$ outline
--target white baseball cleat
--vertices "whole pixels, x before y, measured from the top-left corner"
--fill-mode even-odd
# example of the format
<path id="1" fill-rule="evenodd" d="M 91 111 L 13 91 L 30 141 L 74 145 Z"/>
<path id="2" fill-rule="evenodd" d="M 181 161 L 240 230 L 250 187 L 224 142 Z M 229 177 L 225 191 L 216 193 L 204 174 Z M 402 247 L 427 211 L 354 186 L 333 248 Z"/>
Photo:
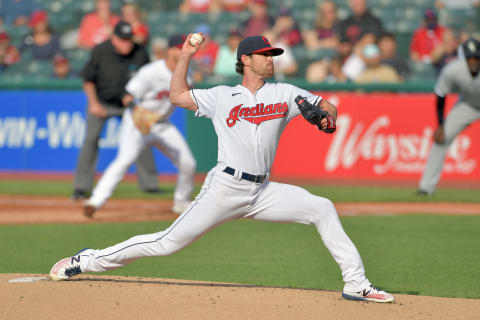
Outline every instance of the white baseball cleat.
<path id="1" fill-rule="evenodd" d="M 82 249 L 73 256 L 65 258 L 59 261 L 54 265 L 50 271 L 50 279 L 57 281 L 66 280 L 72 277 L 81 273 L 80 264 L 80 260 L 82 256 L 88 256 L 89 252 L 94 251 L 91 249 Z"/>
<path id="2" fill-rule="evenodd" d="M 343 298 L 350 300 L 363 301 L 369 301 L 381 303 L 386 303 L 394 301 L 394 297 L 390 294 L 384 291 L 380 290 L 371 285 L 369 287 L 361 291 L 357 292 L 353 292 L 344 290 L 342 293 Z"/>

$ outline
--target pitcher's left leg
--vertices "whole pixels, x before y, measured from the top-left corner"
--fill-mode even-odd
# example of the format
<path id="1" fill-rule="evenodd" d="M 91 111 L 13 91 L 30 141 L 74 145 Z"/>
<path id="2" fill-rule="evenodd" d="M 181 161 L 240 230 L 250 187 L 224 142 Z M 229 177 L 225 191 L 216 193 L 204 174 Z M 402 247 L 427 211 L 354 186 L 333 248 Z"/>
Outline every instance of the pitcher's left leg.
<path id="1" fill-rule="evenodd" d="M 246 217 L 259 220 L 277 222 L 295 222 L 305 224 L 314 224 L 316 227 L 325 245 L 339 266 L 341 270 L 345 284 L 345 289 L 352 291 L 360 291 L 370 286 L 370 283 L 365 276 L 365 272 L 362 260 L 358 251 L 343 229 L 335 208 L 332 202 L 327 199 L 313 195 L 304 189 L 292 185 L 269 182 L 259 196 Z"/>

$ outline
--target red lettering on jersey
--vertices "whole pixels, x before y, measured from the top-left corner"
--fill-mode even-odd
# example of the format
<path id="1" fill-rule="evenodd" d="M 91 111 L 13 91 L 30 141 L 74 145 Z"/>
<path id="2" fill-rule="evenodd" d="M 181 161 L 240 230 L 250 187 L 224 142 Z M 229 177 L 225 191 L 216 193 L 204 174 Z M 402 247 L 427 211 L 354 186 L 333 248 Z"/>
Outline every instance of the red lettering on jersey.
<path id="1" fill-rule="evenodd" d="M 256 105 L 252 107 L 242 107 L 243 103 L 232 108 L 226 121 L 228 126 L 232 127 L 242 118 L 250 123 L 258 125 L 263 122 L 266 121 L 285 117 L 288 111 L 288 105 L 286 102 L 280 103 L 270 104 L 266 106 L 262 103 Z"/>
<path id="2" fill-rule="evenodd" d="M 169 98 L 169 91 L 167 90 L 163 90 L 159 92 L 158 92 L 155 97 L 155 99 L 160 100 L 165 98 Z"/>

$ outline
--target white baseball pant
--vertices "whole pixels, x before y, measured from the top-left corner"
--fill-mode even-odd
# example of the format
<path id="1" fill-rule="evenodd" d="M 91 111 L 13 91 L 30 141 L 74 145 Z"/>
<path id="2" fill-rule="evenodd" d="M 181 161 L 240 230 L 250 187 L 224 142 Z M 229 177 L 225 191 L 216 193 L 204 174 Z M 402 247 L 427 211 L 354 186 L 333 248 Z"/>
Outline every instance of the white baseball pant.
<path id="1" fill-rule="evenodd" d="M 328 199 L 316 196 L 297 186 L 266 181 L 262 185 L 244 180 L 240 180 L 223 172 L 225 165 L 219 164 L 209 172 L 200 192 L 187 210 L 173 222 L 171 226 L 163 231 L 151 234 L 135 236 L 130 239 L 102 250 L 93 250 L 86 260 L 83 255 L 80 267 L 83 272 L 99 272 L 117 268 L 125 265 L 141 257 L 169 255 L 183 248 L 217 225 L 233 219 L 248 218 L 265 221 L 280 222 L 295 222 L 305 224 L 314 224 L 324 243 L 341 269 L 346 290 L 359 291 L 369 286 L 370 282 L 366 279 L 364 267 L 360 256 L 356 248 L 344 231 L 332 202 Z"/>
<path id="2" fill-rule="evenodd" d="M 127 108 L 122 118 L 119 141 L 119 147 L 117 155 L 113 162 L 109 165 L 94 189 L 88 203 L 98 208 L 102 206 L 112 194 L 117 185 L 123 178 L 130 165 L 136 160 L 142 149 L 149 145 L 153 145 L 159 149 L 174 165 L 178 170 L 178 175 L 176 187 L 174 194 L 174 202 L 190 203 L 194 184 L 194 176 L 196 168 L 196 162 L 190 149 L 187 143 L 182 135 L 174 125 L 168 122 L 157 123 L 153 125 L 148 135 L 142 135 L 135 127 L 131 110 Z"/>

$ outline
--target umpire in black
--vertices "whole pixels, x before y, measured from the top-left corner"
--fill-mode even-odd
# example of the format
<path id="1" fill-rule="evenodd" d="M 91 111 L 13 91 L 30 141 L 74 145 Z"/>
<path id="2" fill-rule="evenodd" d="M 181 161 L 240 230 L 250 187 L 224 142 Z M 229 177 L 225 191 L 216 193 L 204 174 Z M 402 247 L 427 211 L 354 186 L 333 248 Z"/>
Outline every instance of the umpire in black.
<path id="1" fill-rule="evenodd" d="M 83 88 L 86 94 L 88 102 L 87 121 L 87 133 L 78 159 L 74 183 L 73 199 L 79 199 L 86 198 L 93 187 L 98 149 L 99 136 L 106 121 L 109 117 L 122 115 L 125 107 L 129 102 L 126 95 L 125 86 L 128 81 L 139 68 L 149 62 L 149 57 L 145 48 L 136 44 L 132 40 L 133 35 L 131 25 L 121 20 L 115 27 L 111 39 L 104 42 L 94 47 L 89 60 L 80 73 L 84 81 Z M 157 174 L 151 148 L 146 148 L 136 161 L 137 173 L 140 188 L 147 192 L 158 192 L 158 185 Z"/>

